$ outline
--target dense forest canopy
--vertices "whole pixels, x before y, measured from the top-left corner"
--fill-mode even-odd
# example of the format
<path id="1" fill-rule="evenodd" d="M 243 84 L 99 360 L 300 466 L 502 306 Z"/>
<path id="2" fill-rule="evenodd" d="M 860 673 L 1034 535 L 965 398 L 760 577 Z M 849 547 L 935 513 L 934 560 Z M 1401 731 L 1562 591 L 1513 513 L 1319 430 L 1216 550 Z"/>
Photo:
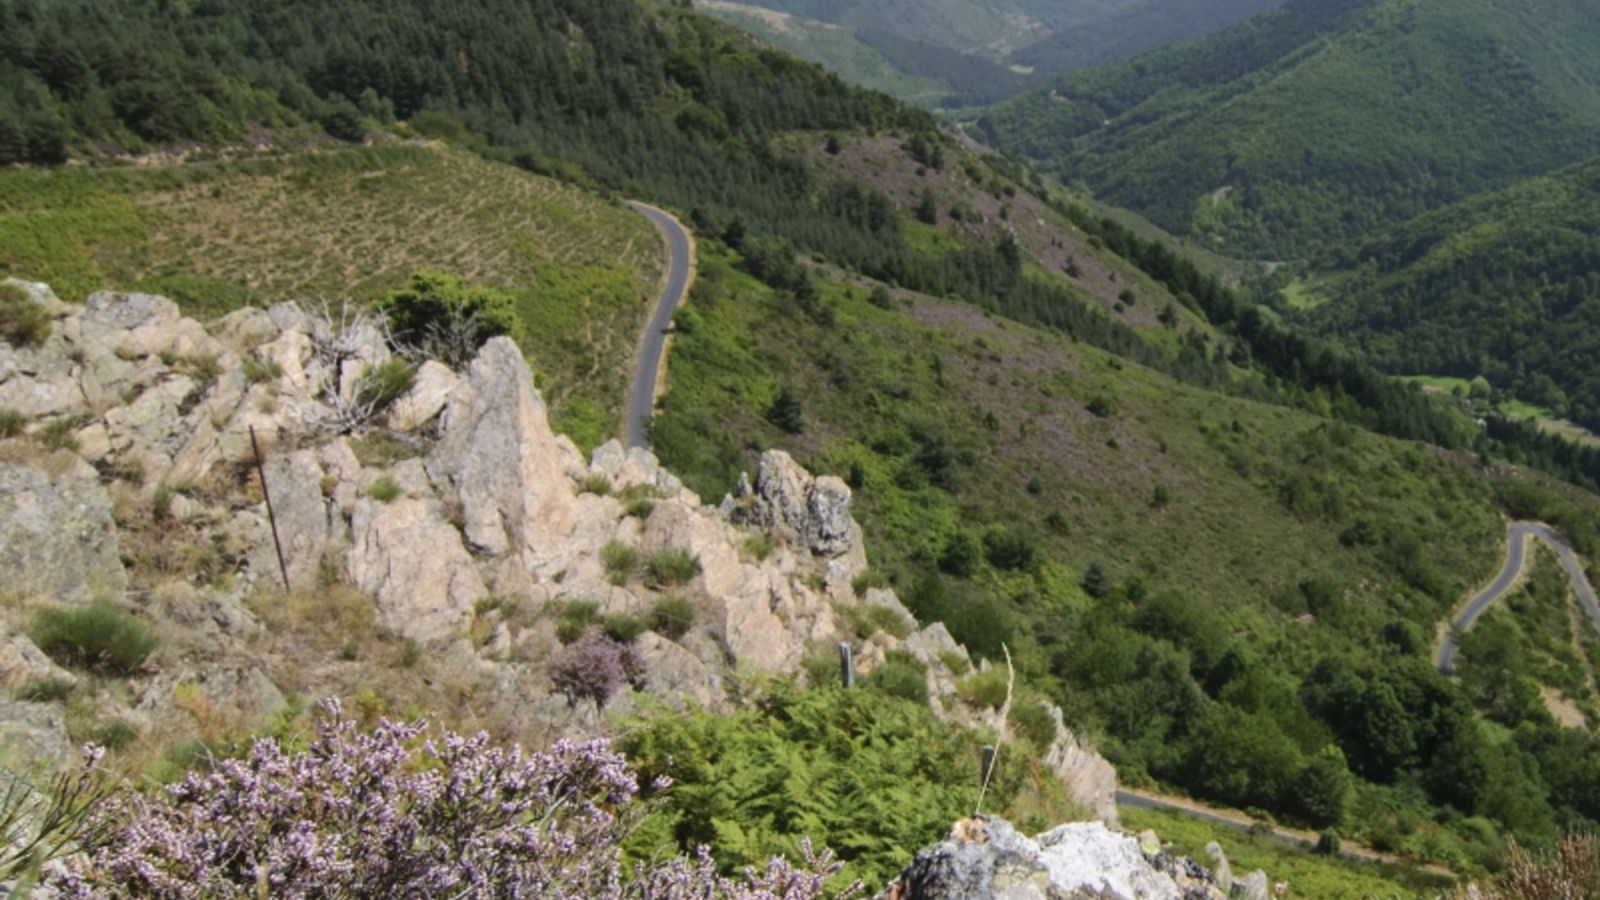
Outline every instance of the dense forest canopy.
<path id="1" fill-rule="evenodd" d="M 1390 371 L 1486 378 L 1493 387 L 1592 428 L 1600 428 L 1600 219 L 1600 158 L 1431 213 L 1319 261 L 1319 269 L 1335 272 L 1318 291 L 1327 295 L 1303 320 L 1312 327 L 1362 349 L 1369 358 Z"/>
<path id="2" fill-rule="evenodd" d="M 1276 260 L 1302 259 L 1479 192 L 1576 162 L 1591 152 L 1600 136 L 1600 9 L 1579 0 L 1486 4 L 1470 0 L 1296 0 L 1255 19 L 1199 41 L 1167 47 L 1120 65 L 1068 75 L 991 110 L 980 125 L 1001 145 L 1043 161 L 1066 180 L 1084 183 L 1107 201 L 1138 210 L 1176 234 L 1205 239 L 1232 253 Z"/>

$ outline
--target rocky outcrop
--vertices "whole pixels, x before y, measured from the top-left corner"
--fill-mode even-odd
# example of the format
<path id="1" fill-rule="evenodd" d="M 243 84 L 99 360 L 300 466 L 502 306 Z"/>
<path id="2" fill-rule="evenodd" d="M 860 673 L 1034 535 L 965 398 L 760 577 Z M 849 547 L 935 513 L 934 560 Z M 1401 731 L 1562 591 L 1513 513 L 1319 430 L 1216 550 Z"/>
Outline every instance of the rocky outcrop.
<path id="1" fill-rule="evenodd" d="M 737 670 L 797 673 L 804 657 L 850 643 L 861 676 L 902 650 L 924 663 L 933 711 L 955 723 L 1005 731 L 995 712 L 956 700 L 958 677 L 974 663 L 939 622 L 919 626 L 891 590 L 855 588 L 867 560 L 848 485 L 834 476 L 815 477 L 780 450 L 762 454 L 754 477 L 717 508 L 706 506 L 648 451 L 608 441 L 586 458 L 571 441 L 552 432 L 529 367 L 513 341 L 491 339 L 464 373 L 420 360 L 410 389 L 387 410 L 369 417 L 351 402 L 365 368 L 391 358 L 381 330 L 364 314 L 296 304 L 236 311 L 207 327 L 184 317 L 170 300 L 145 294 L 97 293 L 85 307 L 68 306 L 36 284 L 25 287 L 56 316 L 49 339 L 29 349 L 0 345 L 0 405 L 21 411 L 26 434 L 0 443 L 0 572 L 25 601 L 83 602 L 98 594 L 162 622 L 186 642 L 104 715 L 152 729 L 176 705 L 202 723 L 222 706 L 258 718 L 292 695 L 356 689 L 339 680 L 338 666 L 387 654 L 405 668 L 425 656 L 477 714 L 509 718 L 519 735 L 590 735 L 639 703 L 622 690 L 601 709 L 557 694 L 543 662 L 559 649 L 563 610 L 588 607 L 629 633 L 643 671 L 635 683 L 669 704 L 717 709 L 729 703 Z M 1057 737 L 1045 760 L 1075 800 L 1104 820 L 1114 821 L 1114 772 L 1065 727 L 1055 709 Z M 258 655 L 264 632 L 296 617 L 330 628 L 378 626 L 374 649 L 346 634 L 336 662 L 312 654 L 308 668 L 285 672 Z M 64 676 L 21 637 L 0 646 L 0 681 L 14 690 Z M 292 591 L 285 595 L 255 457 L 259 445 Z M 33 741 L 55 740 L 48 712 L 17 703 Z M 661 608 L 693 611 L 691 620 L 647 631 Z M 138 591 L 128 591 L 121 553 L 137 561 Z M 666 575 L 651 563 L 681 556 L 694 565 Z M 884 626 L 864 637 L 851 630 L 873 620 Z M 202 580 L 185 570 L 201 562 L 210 570 Z M 0 626 L 19 624 L 0 607 Z"/>
<path id="2" fill-rule="evenodd" d="M 725 498 L 721 510 L 729 521 L 758 528 L 796 547 L 809 549 L 815 555 L 827 558 L 859 557 L 863 566 L 865 559 L 859 531 L 850 514 L 851 492 L 842 480 L 832 476 L 814 477 L 782 450 L 769 450 L 761 455 L 754 487 L 744 475 L 740 478 L 736 495 Z"/>
<path id="3" fill-rule="evenodd" d="M 470 367 L 468 377 L 453 389 L 443 420 L 443 437 L 426 462 L 428 473 L 441 492 L 460 507 L 466 541 L 474 552 L 491 556 L 518 555 L 528 569 L 541 569 L 562 558 L 561 548 L 575 525 L 573 492 L 564 474 L 560 452 L 548 424 L 544 402 L 532 384 L 531 372 L 513 341 L 501 336 L 488 342 Z"/>
<path id="4" fill-rule="evenodd" d="M 400 633 L 423 642 L 448 640 L 462 633 L 472 618 L 474 604 L 488 593 L 471 557 L 463 546 L 459 531 L 438 517 L 437 504 L 423 499 L 405 498 L 387 503 L 364 497 L 356 504 L 352 524 L 352 546 L 345 560 L 353 584 L 375 596 L 382 623 Z"/>
<path id="5" fill-rule="evenodd" d="M 1148 856 L 1134 837 L 1116 832 L 1097 822 L 1064 825 L 1029 839 L 1003 820 L 982 816 L 957 822 L 947 840 L 919 852 L 902 874 L 879 896 L 879 900 L 1111 900 L 1225 900 L 1227 893 L 1206 870 L 1191 860 L 1162 853 Z"/>
<path id="6" fill-rule="evenodd" d="M 86 603 L 97 595 L 109 597 L 120 593 L 126 585 L 126 574 L 119 555 L 116 529 L 110 513 L 110 497 L 91 472 L 84 473 L 76 459 L 67 454 L 71 462 L 44 460 L 44 465 L 58 472 L 54 477 L 41 467 L 0 464 L 0 571 L 5 572 L 6 589 L 45 596 L 61 602 Z"/>

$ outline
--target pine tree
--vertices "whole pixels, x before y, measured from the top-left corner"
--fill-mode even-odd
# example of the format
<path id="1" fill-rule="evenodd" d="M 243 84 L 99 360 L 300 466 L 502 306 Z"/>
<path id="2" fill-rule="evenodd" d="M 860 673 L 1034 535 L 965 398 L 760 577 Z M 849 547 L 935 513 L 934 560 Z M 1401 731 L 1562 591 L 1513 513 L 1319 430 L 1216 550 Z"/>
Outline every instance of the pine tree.
<path id="1" fill-rule="evenodd" d="M 804 430 L 804 413 L 802 401 L 792 386 L 786 384 L 781 389 L 776 399 L 766 412 L 767 419 L 785 432 L 791 434 L 801 434 Z"/>

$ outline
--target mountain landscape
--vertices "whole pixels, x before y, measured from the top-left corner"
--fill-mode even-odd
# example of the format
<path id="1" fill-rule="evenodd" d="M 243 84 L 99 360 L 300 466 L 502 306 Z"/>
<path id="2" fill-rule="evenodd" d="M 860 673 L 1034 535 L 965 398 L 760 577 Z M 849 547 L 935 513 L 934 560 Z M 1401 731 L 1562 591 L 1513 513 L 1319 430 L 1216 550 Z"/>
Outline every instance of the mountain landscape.
<path id="1" fill-rule="evenodd" d="M 1018 92 L 1046 75 L 1121 61 L 1162 45 L 1211 33 L 1281 4 L 1284 0 L 1011 0 L 945 0 L 918 3 L 782 0 L 739 3 L 711 0 L 696 7 L 813 61 L 820 62 L 855 83 L 885 90 L 904 100 L 921 105 L 965 106 L 990 103 Z"/>
<path id="2" fill-rule="evenodd" d="M 982 127 L 1004 146 L 1043 161 L 1048 170 L 1088 187 L 1104 200 L 1137 210 L 1173 233 L 1208 240 L 1229 253 L 1276 260 L 1302 259 L 1458 200 L 1582 160 L 1591 153 L 1600 123 L 1600 71 L 1595 54 L 1596 12 L 1585 3 L 1544 4 L 1349 0 L 1345 2 L 1294 2 L 1207 39 L 1163 49 L 1119 66 L 1068 75 L 988 111 Z"/>
<path id="3" fill-rule="evenodd" d="M 1181 0 L 677 3 L 642 0 L 278 1 L 0 0 L 0 678 L 1 884 L 77 896 L 830 896 L 856 881 L 882 896 L 1413 897 L 1588 896 L 1600 809 L 1600 615 L 1591 585 L 1600 532 L 1600 404 L 1593 358 L 1600 20 L 1581 2 L 1355 0 L 1196 4 Z"/>

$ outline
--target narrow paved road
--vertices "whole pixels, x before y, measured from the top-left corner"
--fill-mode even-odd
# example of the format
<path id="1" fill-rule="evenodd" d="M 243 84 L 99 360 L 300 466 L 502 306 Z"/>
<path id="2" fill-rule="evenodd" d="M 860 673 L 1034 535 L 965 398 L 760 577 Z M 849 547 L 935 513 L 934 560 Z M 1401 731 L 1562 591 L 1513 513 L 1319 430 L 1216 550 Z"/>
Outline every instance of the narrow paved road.
<path id="1" fill-rule="evenodd" d="M 1436 667 L 1444 676 L 1452 675 L 1458 650 L 1454 635 L 1469 629 L 1488 607 L 1506 593 L 1518 579 L 1526 563 L 1526 539 L 1531 536 L 1542 540 L 1555 551 L 1574 591 L 1585 608 L 1595 628 L 1600 631 L 1600 605 L 1575 553 L 1560 535 L 1547 525 L 1533 522 L 1515 522 L 1508 527 L 1509 551 L 1505 567 L 1490 585 L 1472 599 L 1452 623 L 1440 646 L 1436 659 Z"/>
<path id="2" fill-rule="evenodd" d="M 629 206 L 652 221 L 668 240 L 669 262 L 663 290 L 652 312 L 639 349 L 638 363 L 628 402 L 625 439 L 627 447 L 645 447 L 648 442 L 648 425 L 653 412 L 658 380 L 665 353 L 666 339 L 674 314 L 687 289 L 693 264 L 692 246 L 689 234 L 679 221 L 660 209 L 630 200 Z"/>

